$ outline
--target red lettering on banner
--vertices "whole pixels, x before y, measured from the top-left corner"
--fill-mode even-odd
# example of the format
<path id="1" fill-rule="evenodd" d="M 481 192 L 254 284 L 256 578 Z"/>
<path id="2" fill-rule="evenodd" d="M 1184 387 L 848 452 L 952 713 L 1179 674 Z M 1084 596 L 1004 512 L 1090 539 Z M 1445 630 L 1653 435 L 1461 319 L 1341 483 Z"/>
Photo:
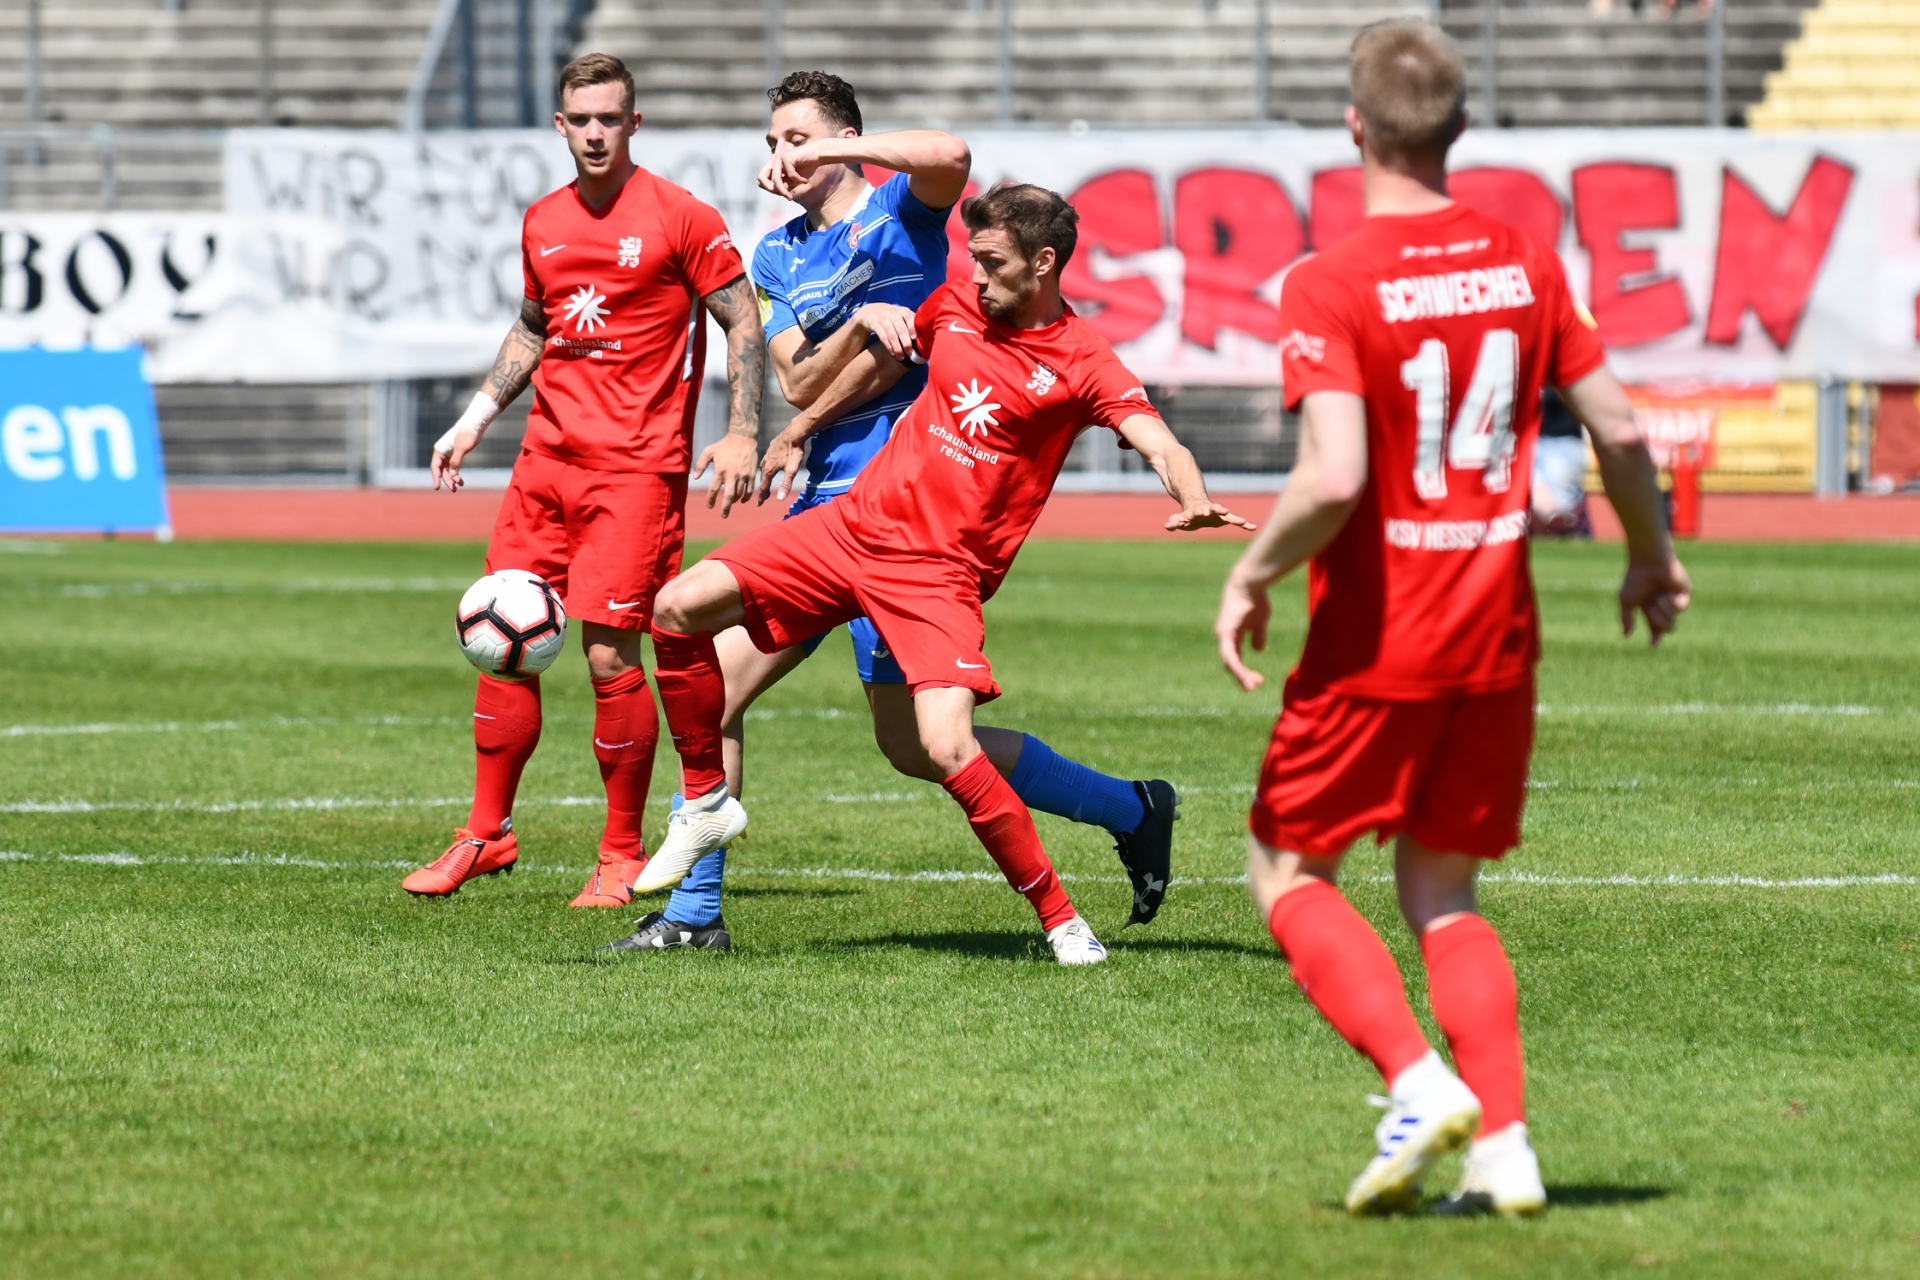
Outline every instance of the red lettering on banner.
<path id="1" fill-rule="evenodd" d="M 1154 177 L 1146 170 L 1126 169 L 1100 174 L 1080 186 L 1068 199 L 1080 214 L 1078 247 L 1061 276 L 1062 291 L 1097 332 L 1114 344 L 1126 343 L 1146 332 L 1164 314 L 1165 304 L 1152 280 L 1140 275 L 1111 280 L 1096 280 L 1091 268 L 1092 250 L 1097 247 L 1116 258 L 1160 248 L 1165 241 Z"/>
<path id="2" fill-rule="evenodd" d="M 949 244 L 947 280 L 971 280 L 974 263 L 967 246 L 969 234 L 956 206 L 946 220 L 946 231 Z M 980 188 L 976 182 L 969 180 L 961 198 L 962 202 L 979 194 Z"/>
<path id="3" fill-rule="evenodd" d="M 1482 167 L 1458 171 L 1448 176 L 1448 192 L 1461 204 L 1497 222 L 1531 234 L 1550 250 L 1557 250 L 1564 221 L 1564 209 L 1560 200 L 1546 182 L 1533 172 L 1516 168 Z"/>
<path id="4" fill-rule="evenodd" d="M 1461 170 L 1449 176 L 1449 192 L 1462 204 L 1497 221 L 1533 234 L 1551 249 L 1557 249 L 1565 215 L 1563 203 L 1543 179 L 1530 171 L 1497 166 Z M 1354 166 L 1319 171 L 1312 178 L 1308 236 L 1314 250 L 1324 250 L 1358 227 L 1365 216 L 1361 168 Z"/>
<path id="5" fill-rule="evenodd" d="M 1603 342 L 1610 346 L 1635 347 L 1685 328 L 1691 312 L 1681 283 L 1670 275 L 1657 275 L 1653 249 L 1623 247 L 1622 236 L 1628 231 L 1673 229 L 1680 226 L 1676 172 L 1669 166 L 1620 162 L 1585 165 L 1571 174 L 1576 236 L 1591 258 L 1588 303 Z"/>
<path id="6" fill-rule="evenodd" d="M 1358 227 L 1364 216 L 1362 172 L 1358 165 L 1316 172 L 1312 177 L 1310 197 L 1309 236 L 1313 250 L 1324 251 Z"/>
<path id="7" fill-rule="evenodd" d="M 1706 343 L 1728 346 L 1738 343 L 1743 316 L 1750 308 L 1774 344 L 1783 351 L 1791 344 L 1852 186 L 1854 169 L 1823 155 L 1813 161 L 1784 217 L 1776 214 L 1730 166 L 1723 169 L 1723 195 L 1712 297 L 1705 332 Z"/>
<path id="8" fill-rule="evenodd" d="M 1302 252 L 1305 239 L 1298 214 L 1278 181 L 1266 174 L 1240 169 L 1217 168 L 1192 171 L 1177 179 L 1174 204 L 1174 239 L 1185 261 L 1182 333 L 1186 341 L 1215 350 L 1220 329 L 1233 329 L 1272 344 L 1279 339 L 1277 307 L 1255 291 Z"/>

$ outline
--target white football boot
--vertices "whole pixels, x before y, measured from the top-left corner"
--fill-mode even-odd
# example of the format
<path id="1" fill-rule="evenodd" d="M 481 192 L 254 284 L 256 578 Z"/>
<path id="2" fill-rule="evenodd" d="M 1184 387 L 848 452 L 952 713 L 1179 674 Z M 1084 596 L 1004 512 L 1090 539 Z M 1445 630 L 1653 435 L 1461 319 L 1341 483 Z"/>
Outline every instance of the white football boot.
<path id="1" fill-rule="evenodd" d="M 1547 1199 L 1536 1156 L 1529 1143 L 1527 1125 L 1516 1121 L 1497 1132 L 1472 1143 L 1455 1193 L 1439 1206 L 1438 1212 L 1451 1215 L 1490 1213 L 1506 1217 L 1532 1217 L 1545 1211 Z"/>
<path id="2" fill-rule="evenodd" d="M 1350 1214 L 1365 1215 L 1411 1209 L 1417 1201 L 1422 1180 L 1429 1167 L 1443 1155 L 1467 1145 L 1478 1126 L 1482 1111 L 1479 1100 L 1431 1049 L 1425 1056 L 1399 1073 L 1383 1103 L 1388 1111 L 1375 1130 L 1377 1154 L 1354 1182 L 1344 1202 Z"/>
<path id="3" fill-rule="evenodd" d="M 748 815 L 723 784 L 699 798 L 686 801 L 670 815 L 666 836 L 631 887 L 634 894 L 648 894 L 671 888 L 681 882 L 698 861 L 715 850 L 732 843 L 748 827 Z"/>
<path id="4" fill-rule="evenodd" d="M 1044 936 L 1061 965 L 1089 965 L 1104 962 L 1108 957 L 1107 950 L 1099 941 L 1084 918 L 1076 914 L 1070 920 L 1047 931 Z"/>

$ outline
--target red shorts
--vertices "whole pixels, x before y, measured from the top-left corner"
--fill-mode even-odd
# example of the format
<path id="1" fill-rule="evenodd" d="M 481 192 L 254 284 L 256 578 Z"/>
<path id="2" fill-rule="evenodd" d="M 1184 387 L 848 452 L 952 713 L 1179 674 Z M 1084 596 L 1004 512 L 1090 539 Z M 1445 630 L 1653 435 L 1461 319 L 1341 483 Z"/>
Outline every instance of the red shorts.
<path id="1" fill-rule="evenodd" d="M 742 591 L 748 633 L 760 651 L 774 653 L 864 615 L 872 622 L 914 694 L 925 688 L 962 687 L 973 690 L 981 703 L 1001 695 L 984 654 L 984 626 L 976 571 L 956 562 L 933 557 L 880 555 L 861 546 L 846 529 L 839 502 L 818 506 L 730 541 L 711 555 L 731 569 Z"/>
<path id="2" fill-rule="evenodd" d="M 1432 850 L 1496 859 L 1518 845 L 1535 721 L 1535 691 L 1531 678 L 1525 685 L 1488 693 L 1458 694 L 1420 701 L 1386 701 L 1329 693 L 1301 698 L 1288 688 L 1263 766 L 1249 822 L 1252 835 L 1268 847 L 1313 856 L 1338 855 L 1370 829 L 1381 845 L 1403 832 Z"/>
<path id="3" fill-rule="evenodd" d="M 661 584 L 679 572 L 685 529 L 686 476 L 587 469 L 525 449 L 518 457 L 488 545 L 486 572 L 515 567 L 540 575 L 560 593 L 569 617 L 636 631 L 650 630 L 653 595 Z"/>

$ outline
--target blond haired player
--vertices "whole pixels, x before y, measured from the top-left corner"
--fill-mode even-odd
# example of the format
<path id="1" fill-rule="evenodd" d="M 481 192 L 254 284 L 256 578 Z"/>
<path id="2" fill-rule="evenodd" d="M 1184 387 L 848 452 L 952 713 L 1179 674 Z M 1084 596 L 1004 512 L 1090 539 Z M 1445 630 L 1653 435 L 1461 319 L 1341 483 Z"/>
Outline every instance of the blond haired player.
<path id="1" fill-rule="evenodd" d="M 574 907 L 625 906 L 645 861 L 641 830 L 658 733 L 658 715 L 640 665 L 640 639 L 650 624 L 654 592 L 680 568 L 694 415 L 704 366 L 705 312 L 726 331 L 731 402 L 728 435 L 702 453 L 695 472 L 715 469 L 708 500 L 729 508 L 754 488 L 765 353 L 754 292 L 719 213 L 677 186 L 634 165 L 628 143 L 640 124 L 632 77 L 618 58 L 590 53 L 563 69 L 555 123 L 576 162 L 577 179 L 528 208 L 522 229 L 525 302 L 483 388 L 461 419 L 432 449 L 434 483 L 458 491 L 461 465 L 502 407 L 531 384 L 535 395 L 526 436 L 488 546 L 487 572 L 514 567 L 537 573 L 561 592 L 570 617 L 579 620 L 595 698 L 594 746 L 609 804 L 597 863 Z M 540 680 L 507 681 L 481 676 L 473 716 L 478 771 L 472 812 L 446 853 L 402 882 L 416 896 L 450 895 L 469 879 L 511 868 L 519 852 L 510 814 L 517 783 L 541 733 Z"/>
<path id="2" fill-rule="evenodd" d="M 1241 661 L 1242 641 L 1264 648 L 1269 585 L 1310 558 L 1310 627 L 1301 660 L 1289 677 L 1250 818 L 1249 888 L 1302 990 L 1342 1036 L 1376 1065 L 1390 1092 L 1374 1156 L 1346 1196 L 1355 1214 L 1410 1207 L 1433 1160 L 1473 1140 L 1450 1210 L 1529 1214 L 1545 1208 L 1545 1192 L 1527 1134 L 1515 978 L 1497 932 L 1476 910 L 1476 871 L 1517 845 L 1533 734 L 1538 625 L 1528 562 L 1529 481 L 1543 384 L 1553 384 L 1589 431 L 1608 496 L 1626 529 L 1628 564 L 1619 599 L 1624 630 L 1643 612 L 1656 644 L 1688 604 L 1691 586 L 1668 537 L 1654 471 L 1629 403 L 1574 302 L 1553 248 L 1454 203 L 1447 194 L 1446 153 L 1465 125 L 1463 62 L 1450 40 L 1425 19 L 1396 19 L 1366 28 L 1353 44 L 1348 126 L 1362 154 L 1367 218 L 1350 236 L 1289 273 L 1280 302 L 1285 401 L 1302 413 L 1299 461 L 1271 519 L 1228 577 L 1215 630 L 1225 667 L 1250 692 L 1263 681 Z M 1334 887 L 1343 851 L 1367 831 L 1394 844 L 1400 911 L 1422 946 L 1434 1013 L 1460 1074 L 1430 1048 L 1407 1003 L 1400 973 L 1379 936 Z"/>

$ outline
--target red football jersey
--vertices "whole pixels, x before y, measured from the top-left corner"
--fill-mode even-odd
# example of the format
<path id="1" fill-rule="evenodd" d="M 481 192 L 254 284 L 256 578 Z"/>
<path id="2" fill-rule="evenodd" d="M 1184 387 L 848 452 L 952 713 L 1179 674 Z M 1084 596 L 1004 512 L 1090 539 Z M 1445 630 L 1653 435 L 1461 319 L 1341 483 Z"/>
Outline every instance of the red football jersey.
<path id="1" fill-rule="evenodd" d="M 1605 351 L 1578 315 L 1558 257 L 1536 239 L 1457 204 L 1429 215 L 1368 217 L 1354 234 L 1294 269 L 1285 279 L 1280 306 L 1283 384 L 1289 409 L 1314 391 L 1345 391 L 1365 397 L 1370 474 L 1363 496 L 1341 533 L 1310 565 L 1310 629 L 1293 685 L 1307 695 L 1326 690 L 1386 700 L 1503 689 L 1526 679 L 1539 654 L 1537 616 L 1528 560 L 1530 478 L 1543 384 L 1570 385 L 1602 365 Z"/>
<path id="2" fill-rule="evenodd" d="M 1049 496 L 1074 439 L 1088 425 L 1114 429 L 1130 415 L 1157 415 L 1138 379 L 1121 363 L 1106 341 L 1068 308 L 1060 320 L 1039 329 L 1012 328 L 985 316 L 970 282 L 950 282 L 934 292 L 915 314 L 916 356 L 929 364 L 928 386 L 900 418 L 890 438 L 842 500 L 848 530 L 872 552 L 958 559 L 979 573 L 984 600 L 996 590 Z"/>
<path id="3" fill-rule="evenodd" d="M 638 169 L 606 206 L 594 211 L 579 198 L 576 182 L 539 200 L 524 215 L 522 245 L 526 295 L 544 305 L 548 340 L 534 379 L 525 448 L 583 467 L 610 471 L 684 473 L 690 469 L 692 428 L 704 370 L 705 328 L 701 298 L 745 273 L 720 214 L 675 184 Z"/>

